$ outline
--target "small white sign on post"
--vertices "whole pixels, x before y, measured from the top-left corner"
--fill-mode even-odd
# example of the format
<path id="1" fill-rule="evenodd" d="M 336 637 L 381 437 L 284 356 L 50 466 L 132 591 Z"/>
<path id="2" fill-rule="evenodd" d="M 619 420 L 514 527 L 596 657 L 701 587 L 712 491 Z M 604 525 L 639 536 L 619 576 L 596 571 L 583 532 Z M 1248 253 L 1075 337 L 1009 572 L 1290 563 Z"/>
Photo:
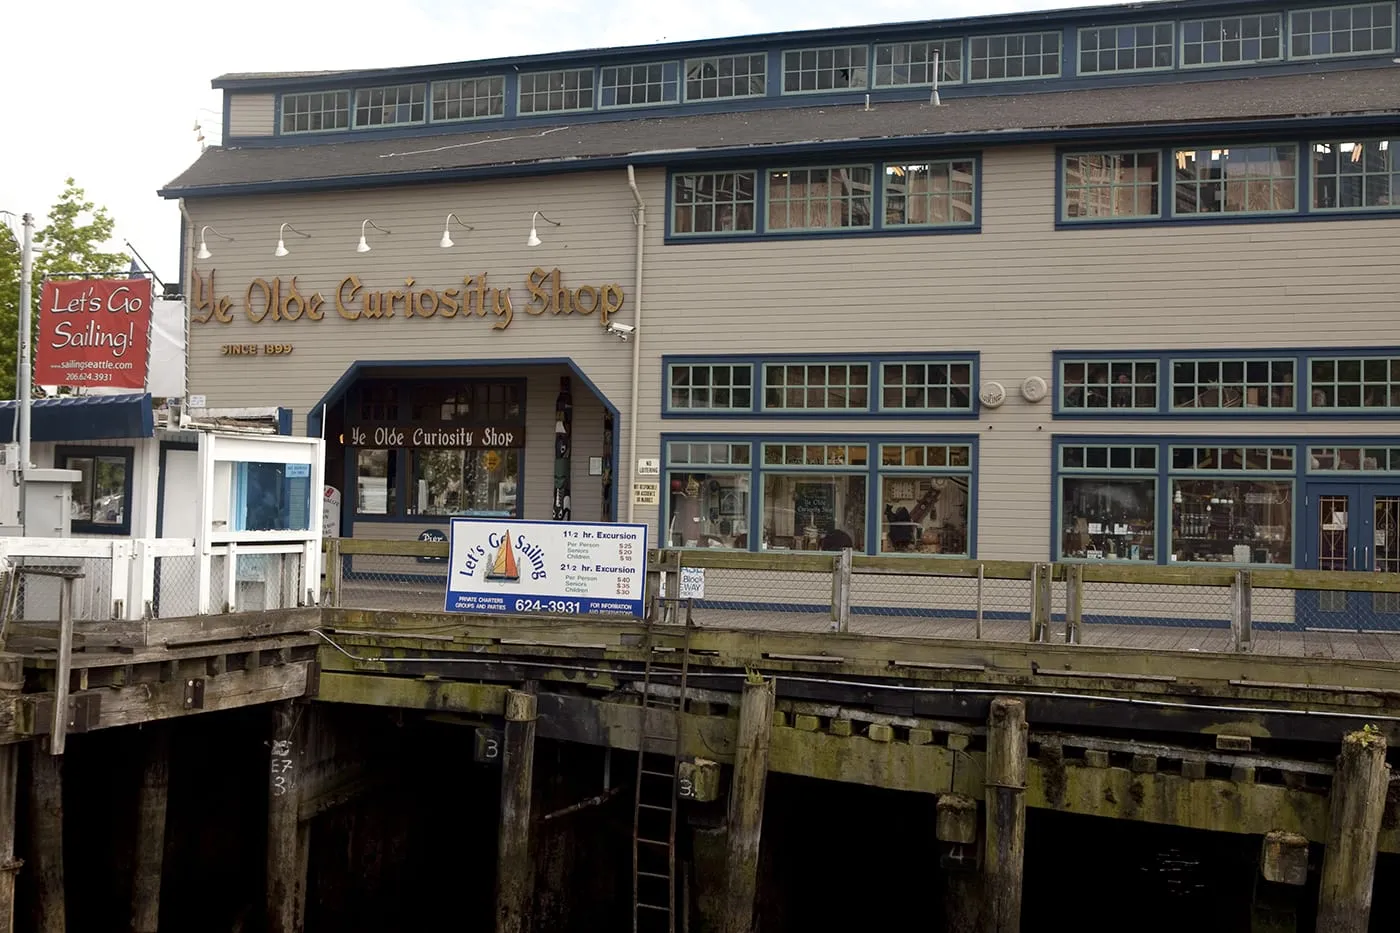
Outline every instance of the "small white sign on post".
<path id="1" fill-rule="evenodd" d="M 658 458 L 640 458 L 637 462 L 637 475 L 642 476 L 658 476 L 660 473 L 660 462 Z"/>
<path id="2" fill-rule="evenodd" d="M 340 537 L 340 526 L 342 495 L 337 488 L 328 485 L 324 487 L 322 504 L 323 536 L 329 538 Z"/>
<path id="3" fill-rule="evenodd" d="M 635 505 L 658 505 L 660 500 L 660 484 L 655 482 L 633 482 L 633 500 Z"/>
<path id="4" fill-rule="evenodd" d="M 682 567 L 680 571 L 679 592 L 679 599 L 704 599 L 704 592 L 705 573 L 704 568 L 692 567 Z"/>

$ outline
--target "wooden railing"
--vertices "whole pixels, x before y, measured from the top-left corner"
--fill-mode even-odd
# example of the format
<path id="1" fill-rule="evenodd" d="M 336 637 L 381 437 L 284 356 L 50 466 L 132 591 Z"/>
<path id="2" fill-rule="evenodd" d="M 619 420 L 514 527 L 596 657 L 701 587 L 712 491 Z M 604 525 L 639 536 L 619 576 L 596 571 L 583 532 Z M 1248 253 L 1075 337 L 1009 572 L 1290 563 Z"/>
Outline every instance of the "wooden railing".
<path id="1" fill-rule="evenodd" d="M 650 550 L 648 557 L 648 606 L 660 595 L 676 599 L 681 568 L 699 568 L 729 587 L 724 597 L 703 596 L 712 606 L 793 607 L 819 611 L 829 606 L 832 631 L 848 631 L 853 613 L 941 613 L 972 621 L 980 639 L 985 621 L 1015 619 L 1027 622 L 1026 636 L 1033 641 L 1049 641 L 1055 624 L 1061 622 L 1064 641 L 1078 644 L 1087 619 L 1230 626 L 1234 650 L 1249 651 L 1257 624 L 1305 629 L 1324 621 L 1329 629 L 1367 630 L 1368 621 L 1382 630 L 1400 632 L 1400 612 L 1347 610 L 1348 600 L 1363 601 L 1366 594 L 1392 594 L 1381 608 L 1400 608 L 1400 574 L 1360 573 L 1283 569 L 944 559 L 924 556 L 873 556 L 850 553 L 741 552 L 712 549 Z M 418 592 L 431 598 L 435 579 L 445 576 L 448 543 L 348 538 L 327 540 L 326 604 L 360 609 L 354 603 L 404 580 L 417 580 Z M 901 592 L 941 586 L 926 608 L 891 603 Z M 1343 594 L 1341 609 L 1326 608 L 1322 594 Z M 734 597 L 745 588 L 763 593 L 757 600 Z M 1000 590 L 995 599 L 987 592 L 994 586 Z"/>

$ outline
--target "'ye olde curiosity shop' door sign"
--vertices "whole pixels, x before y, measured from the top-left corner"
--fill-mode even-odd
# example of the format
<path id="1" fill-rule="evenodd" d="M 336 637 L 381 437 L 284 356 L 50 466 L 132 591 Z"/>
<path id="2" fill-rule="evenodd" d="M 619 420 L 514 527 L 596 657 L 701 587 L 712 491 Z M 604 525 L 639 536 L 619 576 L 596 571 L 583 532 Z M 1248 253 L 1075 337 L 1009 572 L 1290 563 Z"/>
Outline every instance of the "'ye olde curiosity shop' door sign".
<path id="1" fill-rule="evenodd" d="M 537 267 L 527 275 L 521 293 L 508 286 L 489 285 L 487 273 L 464 277 L 462 287 L 439 289 L 423 286 L 408 276 L 401 287 L 389 289 L 377 288 L 353 274 L 343 277 L 331 291 L 311 290 L 298 283 L 298 277 L 254 278 L 236 299 L 219 294 L 215 269 L 204 275 L 196 271 L 192 281 L 191 320 L 198 324 L 231 324 L 239 312 L 253 324 L 300 321 L 320 322 L 328 318 L 350 321 L 380 321 L 392 318 L 410 319 L 495 318 L 490 328 L 501 331 L 509 326 L 518 310 L 528 315 L 595 315 L 603 327 L 624 307 L 623 289 L 617 284 L 566 286 L 560 269 L 546 270 Z"/>

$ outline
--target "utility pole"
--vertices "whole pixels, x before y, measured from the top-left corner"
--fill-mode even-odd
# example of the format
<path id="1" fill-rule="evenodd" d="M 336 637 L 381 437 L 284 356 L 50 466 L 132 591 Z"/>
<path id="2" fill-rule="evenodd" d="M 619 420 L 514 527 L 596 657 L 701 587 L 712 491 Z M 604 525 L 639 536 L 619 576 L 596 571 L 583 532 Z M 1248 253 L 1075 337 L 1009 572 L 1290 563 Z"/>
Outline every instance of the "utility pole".
<path id="1" fill-rule="evenodd" d="M 31 338 L 33 239 L 34 216 L 26 212 L 22 218 L 21 276 L 19 294 L 16 386 L 18 391 L 18 432 L 20 524 L 23 534 L 27 529 L 26 488 L 25 480 L 30 466 L 31 430 L 31 387 L 32 383 Z"/>

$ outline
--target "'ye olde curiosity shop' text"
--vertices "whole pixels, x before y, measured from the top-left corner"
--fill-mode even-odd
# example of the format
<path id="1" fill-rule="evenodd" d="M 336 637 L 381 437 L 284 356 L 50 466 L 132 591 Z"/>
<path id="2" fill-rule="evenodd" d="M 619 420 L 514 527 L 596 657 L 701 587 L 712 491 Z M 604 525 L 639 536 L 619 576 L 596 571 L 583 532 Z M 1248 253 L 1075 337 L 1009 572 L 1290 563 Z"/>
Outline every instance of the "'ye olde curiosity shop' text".
<path id="1" fill-rule="evenodd" d="M 242 291 L 241 313 L 253 324 L 298 321 L 320 322 L 330 316 L 349 321 L 489 317 L 495 318 L 491 329 L 503 330 L 510 325 L 518 308 L 511 288 L 488 285 L 488 273 L 465 277 L 461 288 L 438 289 L 422 287 L 411 277 L 404 279 L 403 288 L 372 290 L 356 274 L 345 276 L 329 294 L 303 289 L 295 275 L 288 280 L 256 278 Z M 619 284 L 564 286 L 561 270 L 536 268 L 526 277 L 524 301 L 518 309 L 529 315 L 596 315 L 603 327 L 623 308 L 624 294 Z M 218 295 L 215 270 L 205 275 L 196 272 L 192 279 L 191 320 L 198 324 L 232 324 L 237 305 L 232 297 Z"/>

